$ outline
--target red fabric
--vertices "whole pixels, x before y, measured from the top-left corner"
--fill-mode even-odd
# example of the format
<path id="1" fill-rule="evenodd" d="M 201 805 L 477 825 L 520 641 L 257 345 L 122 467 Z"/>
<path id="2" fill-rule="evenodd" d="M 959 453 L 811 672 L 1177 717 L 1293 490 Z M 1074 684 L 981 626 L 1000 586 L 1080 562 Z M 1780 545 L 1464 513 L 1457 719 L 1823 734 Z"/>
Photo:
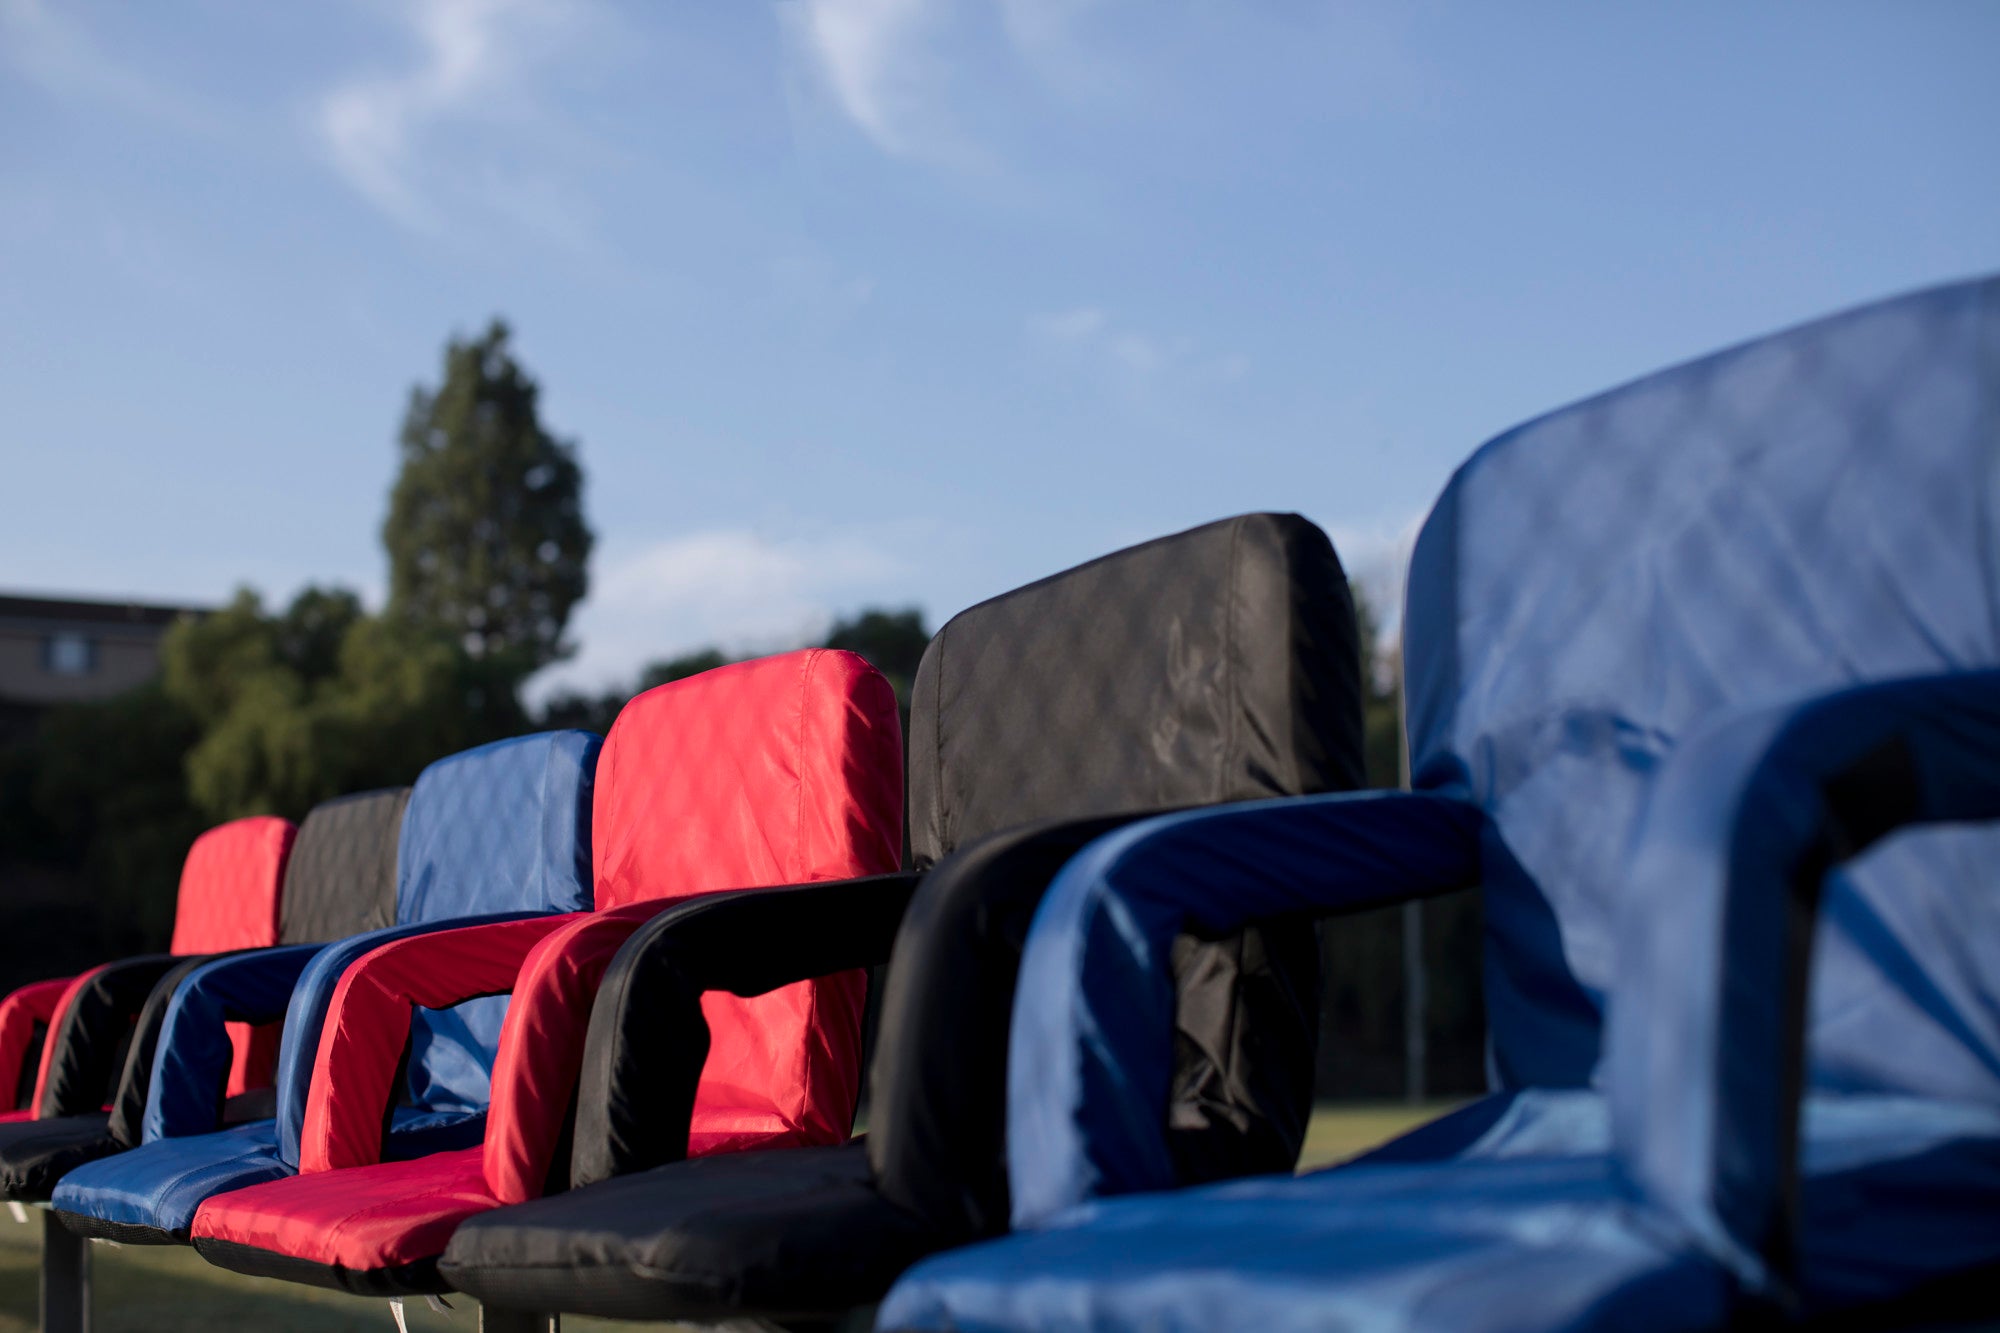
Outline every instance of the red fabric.
<path id="1" fill-rule="evenodd" d="M 201 834 L 190 847 L 180 881 L 170 953 L 199 954 L 276 945 L 278 938 L 279 901 L 285 867 L 297 830 L 287 819 L 257 815 L 225 823 Z M 276 1062 L 276 1032 L 260 1038 L 247 1023 L 226 1024 L 234 1053 L 225 1093 L 230 1096 L 272 1084 Z"/>
<path id="2" fill-rule="evenodd" d="M 170 953 L 199 954 L 273 945 L 277 942 L 279 898 L 284 869 L 297 829 L 288 821 L 268 815 L 236 820 L 208 830 L 194 841 L 186 858 L 180 881 Z"/>
<path id="3" fill-rule="evenodd" d="M 183 863 L 169 953 L 198 954 L 276 945 L 278 936 L 278 907 L 285 866 L 296 834 L 296 826 L 279 817 L 257 816 L 232 821 L 208 830 L 195 839 Z M 234 1023 L 226 1025 L 234 1049 L 226 1095 L 270 1086 L 275 1072 L 279 1024 L 264 1030 Z M 99 967 L 71 980 L 61 989 L 46 1021 L 52 1034 L 76 992 L 100 971 Z M 30 1107 L 40 1105 L 55 1044 L 45 1041 Z M 6 1034 L 0 1030 L 0 1060 L 4 1060 Z M 6 1022 L 4 1007 L 0 1007 L 0 1026 Z"/>
<path id="4" fill-rule="evenodd" d="M 63 1016 L 78 994 L 106 969 L 107 965 L 91 969 L 70 980 L 59 995 L 52 1009 L 49 1022 L 51 1038 Z M 38 1118 L 33 1111 L 41 1105 L 57 1043 L 52 1040 L 45 1040 L 38 1066 L 35 1087 L 28 1114 L 22 1118 Z"/>
<path id="5" fill-rule="evenodd" d="M 52 1029 L 57 1004 L 74 979 L 66 978 L 29 983 L 0 1000 L 0 1091 L 18 1088 L 28 1050 L 32 1043 L 38 1022 L 47 1031 Z M 29 1118 L 32 1113 L 32 1088 L 29 1105 L 18 1109 L 17 1118 Z"/>
<path id="6" fill-rule="evenodd" d="M 499 1202 L 520 1202 L 540 1196 L 579 1075 L 592 1001 L 611 958 L 638 926 L 672 904 L 649 900 L 577 918 L 539 942 L 524 961 L 506 1017 L 491 1080 L 491 1097 L 484 1148 L 484 1179 Z"/>
<path id="7" fill-rule="evenodd" d="M 364 1165 L 379 1161 L 382 1128 L 409 1028 L 412 1005 L 441 1009 L 477 996 L 511 991 L 524 959 L 541 939 L 583 915 L 569 914 L 478 925 L 405 938 L 374 949 L 349 966 L 336 987 L 318 1045 L 302 1131 L 300 1167 L 302 1175 Z"/>
<path id="8" fill-rule="evenodd" d="M 460 1221 L 488 1208 L 539 1196 L 578 1075 L 591 1004 L 608 962 L 634 929 L 673 901 L 724 889 L 843 879 L 891 871 L 901 864 L 902 742 L 894 694 L 880 674 L 851 652 L 808 650 L 720 668 L 648 691 L 623 708 L 598 757 L 593 802 L 594 912 L 413 938 L 375 950 L 348 970 L 336 991 L 317 1056 L 304 1127 L 300 1176 L 210 1198 L 198 1212 L 193 1232 L 352 1270 L 383 1269 L 439 1254 Z M 793 984 L 754 999 L 711 993 L 702 1000 L 713 1041 L 697 1095 L 688 1153 L 840 1142 L 848 1136 L 858 1089 L 864 972 Z M 477 991 L 431 979 L 463 970 L 513 992 L 494 1070 L 484 1146 L 397 1164 L 378 1162 L 383 1113 L 413 1002 L 435 1007 Z M 462 940 L 463 959 L 431 957 L 425 942 L 510 928 L 509 945 Z"/>
<path id="9" fill-rule="evenodd" d="M 393 1267 L 442 1253 L 456 1227 L 466 1218 L 498 1205 L 484 1187 L 480 1148 L 475 1147 L 416 1159 L 292 1177 L 214 1196 L 203 1202 L 193 1221 L 192 1236 L 230 1241 L 318 1263 L 359 1271 Z"/>
<path id="10" fill-rule="evenodd" d="M 641 694 L 624 707 L 609 732 L 598 761 L 593 810 L 594 901 L 599 908 L 723 889 L 843 878 L 897 869 L 901 850 L 902 778 L 900 723 L 889 684 L 855 653 L 808 650 L 718 668 Z"/>

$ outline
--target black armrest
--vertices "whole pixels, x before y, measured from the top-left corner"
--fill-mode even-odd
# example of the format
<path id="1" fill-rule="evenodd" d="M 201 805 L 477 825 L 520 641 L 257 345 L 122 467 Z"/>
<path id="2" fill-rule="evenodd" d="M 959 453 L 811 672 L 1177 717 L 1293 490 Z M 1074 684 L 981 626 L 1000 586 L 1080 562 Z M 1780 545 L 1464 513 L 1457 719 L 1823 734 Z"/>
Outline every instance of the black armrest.
<path id="1" fill-rule="evenodd" d="M 699 1005 L 702 992 L 716 989 L 750 997 L 798 981 L 886 962 L 900 921 L 920 878 L 914 871 L 848 880 L 709 895 L 666 910 L 635 933 L 615 955 L 593 1005 L 578 1088 L 578 1112 L 570 1166 L 573 1187 L 684 1158 L 700 1071 L 709 1051 L 710 1035 Z"/>
<path id="2" fill-rule="evenodd" d="M 111 1098 L 125 1059 L 128 1038 L 157 981 L 186 962 L 187 958 L 159 953 L 101 966 L 90 974 L 50 1035 L 49 1074 L 37 1105 L 37 1117 L 46 1118 L 99 1111 Z"/>

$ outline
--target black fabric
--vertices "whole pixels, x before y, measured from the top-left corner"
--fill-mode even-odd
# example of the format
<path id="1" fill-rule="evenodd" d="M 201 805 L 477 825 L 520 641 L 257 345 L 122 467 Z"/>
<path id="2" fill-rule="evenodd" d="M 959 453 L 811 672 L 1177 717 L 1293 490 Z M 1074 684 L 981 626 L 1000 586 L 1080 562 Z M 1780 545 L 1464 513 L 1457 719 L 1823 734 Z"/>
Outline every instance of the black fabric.
<path id="1" fill-rule="evenodd" d="M 306 814 L 287 862 L 280 904 L 279 944 L 326 943 L 396 924 L 397 859 L 402 819 L 410 788 L 402 787 L 360 793 L 321 803 Z"/>
<path id="2" fill-rule="evenodd" d="M 141 1124 L 154 1054 L 173 989 L 186 974 L 210 960 L 210 956 L 166 958 L 163 971 L 151 965 L 162 960 L 134 960 L 148 965 L 131 969 L 112 990 L 124 993 L 156 969 L 158 974 L 121 1045 L 122 1061 L 109 1112 L 93 1109 L 0 1126 L 0 1196 L 17 1202 L 46 1201 L 63 1175 L 89 1161 L 136 1146 L 142 1139 Z M 86 1076 L 80 1071 L 74 1075 L 81 1082 Z"/>
<path id="3" fill-rule="evenodd" d="M 110 1132 L 114 1142 L 123 1149 L 138 1146 L 143 1140 L 143 1122 L 154 1058 L 169 1004 L 178 985 L 190 972 L 212 960 L 210 955 L 183 959 L 164 973 L 149 993 L 137 1019 L 114 1096 L 111 1100 Z"/>
<path id="4" fill-rule="evenodd" d="M 555 1310 L 608 1317 L 721 1321 L 752 1310 L 777 1321 L 815 1318 L 876 1300 L 905 1268 L 940 1246 L 931 1229 L 885 1200 L 872 1186 L 863 1142 L 847 1145 L 719 1155 L 689 1160 L 482 1215 L 462 1225 L 438 1270 L 444 1281 L 494 1307 Z"/>
<path id="5" fill-rule="evenodd" d="M 1129 548 L 972 607 L 949 620 L 925 651 L 913 691 L 908 777 L 911 865 L 923 869 L 972 838 L 1037 821 L 1354 788 L 1362 784 L 1358 636 L 1350 592 L 1331 544 L 1320 529 L 1298 515 L 1250 514 Z"/>
<path id="6" fill-rule="evenodd" d="M 981 839 L 947 858 L 927 876 L 902 923 L 884 989 L 881 1026 L 871 1078 L 869 1157 L 884 1196 L 935 1228 L 940 1244 L 1004 1231 L 1009 1210 L 1004 1161 L 1006 1055 L 1015 981 L 1026 932 L 1050 880 L 1068 859 L 1095 838 L 1130 820 L 1116 815 L 1076 821 L 1051 821 Z"/>
<path id="7" fill-rule="evenodd" d="M 433 1294 L 449 1289 L 440 1284 L 436 1259 L 426 1259 L 384 1269 L 354 1270 L 303 1259 L 254 1246 L 206 1237 L 194 1237 L 192 1242 L 198 1253 L 215 1265 L 250 1276 L 265 1277 L 368 1297 L 388 1297 Z"/>
<path id="8" fill-rule="evenodd" d="M 797 981 L 886 962 L 899 924 L 920 877 L 911 871 L 850 880 L 704 896 L 667 909 L 638 929 L 611 960 L 593 1006 L 579 1082 L 569 1180 L 580 1186 L 684 1158 L 699 1075 L 711 1042 L 699 999 L 706 989 L 754 995 Z"/>
<path id="9" fill-rule="evenodd" d="M 165 954 L 129 959 L 100 968 L 74 997 L 60 1019 L 51 1040 L 55 1043 L 37 1110 L 38 1117 L 46 1119 L 99 1110 L 111 1102 L 135 1026 L 156 982 L 186 960 Z"/>
<path id="10" fill-rule="evenodd" d="M 39 1202 L 48 1200 L 63 1175 L 79 1166 L 120 1149 L 109 1130 L 109 1114 L 101 1111 L 45 1119 L 0 1123 L 0 1198 L 16 1202 Z"/>
<path id="11" fill-rule="evenodd" d="M 38 1019 L 33 1024 L 31 1037 L 24 1051 L 12 1100 L 9 1104 L 14 1110 L 30 1110 L 39 1073 L 40 1058 L 47 1035 L 48 1024 Z"/>
<path id="12" fill-rule="evenodd" d="M 1006 1230 L 1005 1078 L 1013 992 L 1027 928 L 1053 876 L 1086 843 L 1134 817 L 1197 804 L 1354 788 L 1362 783 L 1358 641 L 1350 594 L 1326 536 L 1298 516 L 1249 515 L 1136 547 L 977 606 L 950 621 L 927 649 L 914 691 L 909 774 L 912 865 L 929 869 L 898 929 L 881 999 L 867 1144 L 680 1160 L 707 1034 L 697 1002 L 704 987 L 752 992 L 834 969 L 809 952 L 788 968 L 763 953 L 771 940 L 812 933 L 779 894 L 743 894 L 733 905 L 742 933 L 700 929 L 688 908 L 655 919 L 620 951 L 592 1012 L 570 1193 L 472 1218 L 459 1228 L 440 1267 L 447 1280 L 493 1304 L 624 1316 L 717 1319 L 750 1312 L 778 1318 L 822 1318 L 879 1298 L 902 1269 L 928 1252 Z M 1223 939 L 1180 938 L 1173 952 L 1177 1055 L 1170 1124 L 1175 1162 L 1188 1182 L 1293 1168 L 1309 1116 L 1318 1009 L 1318 943 L 1312 922 L 1274 921 Z"/>
<path id="13" fill-rule="evenodd" d="M 87 1238 L 108 1240 L 123 1245 L 184 1245 L 190 1242 L 190 1234 L 186 1231 L 171 1231 L 147 1225 L 111 1221 L 86 1214 L 78 1214 L 54 1208 L 54 1215 L 68 1231 Z"/>

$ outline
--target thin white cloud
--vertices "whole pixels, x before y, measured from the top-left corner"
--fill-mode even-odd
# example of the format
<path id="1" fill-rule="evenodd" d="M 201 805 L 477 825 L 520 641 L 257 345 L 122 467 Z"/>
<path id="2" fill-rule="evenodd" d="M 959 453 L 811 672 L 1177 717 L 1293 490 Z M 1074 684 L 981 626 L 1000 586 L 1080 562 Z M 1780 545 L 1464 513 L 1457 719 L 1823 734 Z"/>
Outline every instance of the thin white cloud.
<path id="1" fill-rule="evenodd" d="M 781 650 L 809 642 L 826 631 L 835 611 L 881 597 L 886 586 L 908 573 L 903 564 L 870 540 L 844 535 L 770 537 L 747 529 L 715 529 L 606 555 L 589 598 L 572 621 L 571 635 L 580 645 L 578 656 L 537 678 L 529 693 L 541 699 L 560 689 L 602 689 L 629 683 L 647 663 L 710 645 L 741 653 Z"/>
<path id="2" fill-rule="evenodd" d="M 924 108 L 922 37 L 935 9 L 930 0 L 800 0 L 797 28 L 809 51 L 816 57 L 831 94 L 848 117 L 884 150 L 899 154 L 917 151 L 920 139 L 916 129 Z"/>
<path id="3" fill-rule="evenodd" d="M 159 83 L 105 48 L 71 10 L 54 8 L 43 0 L 0 0 L 0 66 L 9 67 L 55 96 L 94 100 L 186 131 L 214 132 L 215 121 L 186 96 Z"/>
<path id="4" fill-rule="evenodd" d="M 1187 337 L 1166 338 L 1134 327 L 1096 305 L 1083 305 L 1030 317 L 1026 323 L 1031 338 L 1043 346 L 1087 366 L 1109 367 L 1131 382 L 1151 381 L 1170 371 L 1192 382 L 1233 384 L 1248 375 L 1251 363 L 1242 353 L 1206 354 Z"/>
<path id="5" fill-rule="evenodd" d="M 397 222 L 427 232 L 442 226 L 441 205 L 432 187 L 440 174 L 435 155 L 426 151 L 443 130 L 484 122 L 518 124 L 533 117 L 532 96 L 525 85 L 528 71 L 590 16 L 581 6 L 546 0 L 417 0 L 398 12 L 417 49 L 416 62 L 396 72 L 366 72 L 336 86 L 319 101 L 314 122 L 334 166 L 349 185 Z M 547 186 L 510 172 L 508 179 L 487 181 L 493 199 L 508 199 L 516 220 L 542 231 L 563 231 L 567 219 L 547 216 Z"/>

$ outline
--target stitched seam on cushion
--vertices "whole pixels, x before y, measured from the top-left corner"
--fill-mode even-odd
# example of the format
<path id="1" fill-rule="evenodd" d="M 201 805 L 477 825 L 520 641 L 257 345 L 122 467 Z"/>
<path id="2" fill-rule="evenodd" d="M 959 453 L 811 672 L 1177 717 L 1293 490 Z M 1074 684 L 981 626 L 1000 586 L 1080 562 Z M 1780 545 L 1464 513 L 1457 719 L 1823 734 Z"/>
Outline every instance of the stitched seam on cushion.
<path id="1" fill-rule="evenodd" d="M 804 808 L 806 801 L 807 770 L 805 761 L 812 675 L 823 650 L 814 649 L 806 653 L 802 671 L 799 695 L 799 718 L 794 763 L 796 778 L 792 864 L 788 869 L 787 879 L 795 883 L 803 878 L 805 868 L 809 863 L 805 845 L 806 835 Z"/>
<path id="2" fill-rule="evenodd" d="M 938 859 L 949 853 L 951 841 L 946 821 L 943 757 L 944 740 L 943 731 L 942 689 L 946 660 L 946 643 L 950 622 L 939 629 L 935 642 L 937 650 L 937 667 L 934 680 L 934 697 L 932 713 L 934 751 L 934 763 L 932 776 L 933 798 L 938 839 Z"/>
<path id="3" fill-rule="evenodd" d="M 1225 608 L 1223 671 L 1224 738 L 1217 767 L 1215 771 L 1211 800 L 1219 803 L 1223 799 L 1232 756 L 1236 747 L 1240 702 L 1236 697 L 1238 685 L 1236 633 L 1237 607 L 1239 597 L 1240 553 L 1242 530 L 1249 520 L 1244 518 L 1232 523 Z"/>

